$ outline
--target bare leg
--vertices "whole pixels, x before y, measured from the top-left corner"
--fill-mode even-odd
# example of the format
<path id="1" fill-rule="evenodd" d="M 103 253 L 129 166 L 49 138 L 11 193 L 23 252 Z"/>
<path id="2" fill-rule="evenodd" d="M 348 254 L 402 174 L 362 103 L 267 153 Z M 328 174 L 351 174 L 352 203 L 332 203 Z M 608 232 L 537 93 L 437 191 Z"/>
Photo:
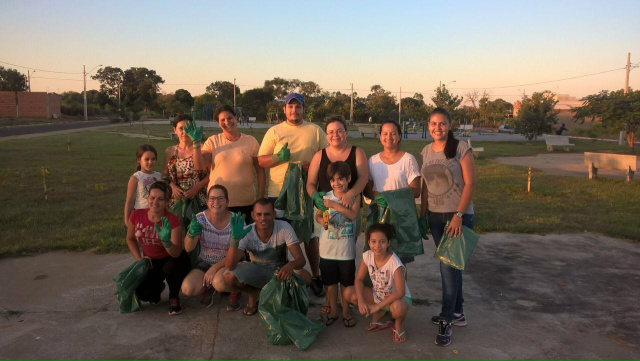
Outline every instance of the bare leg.
<path id="1" fill-rule="evenodd" d="M 204 289 L 203 283 L 203 279 L 205 274 L 204 272 L 198 269 L 192 269 L 188 274 L 183 281 L 181 286 L 181 290 L 184 295 L 189 296 L 193 296 L 198 295 L 202 293 Z"/>
<path id="2" fill-rule="evenodd" d="M 309 244 L 305 244 L 305 252 L 307 257 L 309 261 L 309 265 L 311 269 L 312 277 L 314 278 L 319 276 L 319 264 L 320 260 L 319 251 L 319 242 L 317 237 L 313 237 L 309 240 Z"/>
<path id="3" fill-rule="evenodd" d="M 335 285 L 331 285 L 327 286 L 327 293 L 326 297 L 329 305 L 330 307 L 330 313 L 326 316 L 330 318 L 334 318 L 338 317 L 338 310 L 337 308 L 338 304 L 337 300 L 338 294 L 338 284 L 333 284 Z"/>

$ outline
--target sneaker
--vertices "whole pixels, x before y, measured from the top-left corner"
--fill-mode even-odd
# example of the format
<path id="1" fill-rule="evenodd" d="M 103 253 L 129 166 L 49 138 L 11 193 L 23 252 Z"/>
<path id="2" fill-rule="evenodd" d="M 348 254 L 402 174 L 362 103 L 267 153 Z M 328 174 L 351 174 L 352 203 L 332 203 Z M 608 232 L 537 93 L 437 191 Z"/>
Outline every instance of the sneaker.
<path id="1" fill-rule="evenodd" d="M 321 297 L 325 295 L 324 287 L 321 279 L 319 276 L 317 277 L 312 278 L 310 286 L 316 297 Z"/>
<path id="2" fill-rule="evenodd" d="M 446 321 L 442 320 L 439 323 L 439 330 L 435 340 L 436 345 L 444 347 L 444 346 L 448 346 L 451 342 L 452 329 L 451 325 L 452 324 Z"/>
<path id="3" fill-rule="evenodd" d="M 205 308 L 208 308 L 212 306 L 214 302 L 214 300 L 213 296 L 217 293 L 215 289 L 212 287 L 207 287 L 203 292 L 201 295 L 201 304 L 205 305 Z"/>
<path id="4" fill-rule="evenodd" d="M 454 313 L 454 317 L 452 322 L 451 323 L 452 325 L 460 327 L 463 327 L 467 325 L 467 322 L 463 312 L 462 314 Z M 434 324 L 438 325 L 440 321 L 440 316 L 434 316 L 430 319 Z"/>
<path id="5" fill-rule="evenodd" d="M 168 314 L 171 315 L 178 315 L 182 313 L 182 309 L 179 298 L 170 298 L 170 305 Z"/>

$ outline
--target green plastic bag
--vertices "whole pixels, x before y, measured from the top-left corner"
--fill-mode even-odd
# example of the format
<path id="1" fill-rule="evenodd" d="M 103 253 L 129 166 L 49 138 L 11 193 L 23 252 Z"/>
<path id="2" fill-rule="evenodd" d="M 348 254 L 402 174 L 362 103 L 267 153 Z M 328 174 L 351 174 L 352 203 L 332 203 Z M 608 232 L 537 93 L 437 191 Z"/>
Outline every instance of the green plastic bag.
<path id="1" fill-rule="evenodd" d="M 174 202 L 168 209 L 169 212 L 177 216 L 181 221 L 183 233 L 182 239 L 184 239 L 191 221 L 200 211 L 199 201 L 197 196 L 191 199 L 184 197 L 181 199 Z M 200 250 L 200 245 L 199 241 L 196 245 L 195 249 L 188 253 L 192 268 L 197 263 Z"/>
<path id="2" fill-rule="evenodd" d="M 424 253 L 422 238 L 418 224 L 418 216 L 415 204 L 415 200 L 412 188 L 404 188 L 397 190 L 380 192 L 387 203 L 387 207 L 381 208 L 374 203 L 370 204 L 366 225 L 367 228 L 376 223 L 392 224 L 394 235 L 391 241 L 391 248 L 401 259 L 413 257 Z M 368 243 L 365 242 L 364 249 L 365 251 L 369 249 Z"/>
<path id="3" fill-rule="evenodd" d="M 282 280 L 275 277 L 261 289 L 258 309 L 261 317 L 261 321 L 266 330 L 269 342 L 274 345 L 286 345 L 293 342 L 300 350 L 306 350 L 313 342 L 324 326 L 323 320 L 311 320 L 306 315 L 309 305 L 309 299 L 305 282 L 301 277 L 294 273 L 289 280 Z"/>
<path id="4" fill-rule="evenodd" d="M 275 202 L 274 206 L 278 213 L 284 211 L 283 217 L 289 220 L 291 225 L 294 230 L 299 241 L 308 243 L 313 233 L 313 222 L 314 218 L 313 201 L 306 191 L 307 173 L 303 171 L 301 163 L 289 163 L 287 171 L 285 175 L 281 191 Z"/>
<path id="5" fill-rule="evenodd" d="M 149 261 L 145 258 L 141 258 L 141 259 L 133 263 L 126 268 L 112 279 L 116 282 L 117 292 L 117 297 L 119 304 L 119 313 L 131 313 L 140 310 L 140 303 L 136 294 L 136 289 L 144 280 L 149 270 Z"/>
<path id="6" fill-rule="evenodd" d="M 461 235 L 452 239 L 445 232 L 433 256 L 449 266 L 460 270 L 464 270 L 466 264 L 477 243 L 480 236 L 471 229 L 463 225 Z M 448 226 L 448 222 L 445 228 L 445 230 Z"/>

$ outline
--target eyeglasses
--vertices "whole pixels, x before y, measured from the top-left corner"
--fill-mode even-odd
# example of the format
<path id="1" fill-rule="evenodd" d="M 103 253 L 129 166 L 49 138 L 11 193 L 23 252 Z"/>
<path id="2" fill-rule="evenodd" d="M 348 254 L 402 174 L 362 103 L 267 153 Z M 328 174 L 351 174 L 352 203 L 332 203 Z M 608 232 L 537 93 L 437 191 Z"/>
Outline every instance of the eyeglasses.
<path id="1" fill-rule="evenodd" d="M 220 203 L 221 202 L 226 201 L 226 198 L 222 196 L 218 197 L 209 197 L 208 200 L 210 202 L 215 203 L 216 201 Z"/>
<path id="2" fill-rule="evenodd" d="M 327 135 L 332 136 L 336 134 L 345 134 L 346 132 L 347 131 L 341 129 L 339 130 L 333 131 L 329 131 L 328 130 Z"/>

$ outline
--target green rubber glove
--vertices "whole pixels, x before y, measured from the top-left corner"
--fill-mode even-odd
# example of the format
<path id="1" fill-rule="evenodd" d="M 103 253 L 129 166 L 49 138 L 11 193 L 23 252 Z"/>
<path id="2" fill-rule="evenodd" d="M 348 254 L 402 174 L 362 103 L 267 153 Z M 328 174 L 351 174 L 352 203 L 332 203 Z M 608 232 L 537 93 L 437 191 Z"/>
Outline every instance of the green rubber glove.
<path id="1" fill-rule="evenodd" d="M 427 239 L 427 233 L 429 228 L 428 225 L 426 218 L 424 218 L 420 217 L 418 220 L 419 230 L 420 228 L 420 233 L 423 239 Z"/>
<path id="2" fill-rule="evenodd" d="M 159 227 L 158 224 L 154 224 L 155 228 L 156 231 L 165 248 L 170 248 L 174 245 L 171 241 L 171 228 L 168 220 L 165 216 L 161 218 L 162 227 Z"/>
<path id="3" fill-rule="evenodd" d="M 190 138 L 194 145 L 200 145 L 201 140 L 203 135 L 203 128 L 202 126 L 198 129 L 196 124 L 195 121 L 188 121 L 186 124 L 184 129 L 186 134 Z"/>
<path id="4" fill-rule="evenodd" d="M 290 151 L 288 148 L 288 141 L 283 147 L 277 154 L 278 159 L 282 162 L 286 162 L 289 161 L 290 157 Z"/>
<path id="5" fill-rule="evenodd" d="M 324 211 L 328 210 L 328 209 L 324 204 L 324 197 L 326 193 L 324 192 L 314 192 L 312 196 L 314 202 L 317 209 Z"/>
<path id="6" fill-rule="evenodd" d="M 245 219 L 245 215 L 241 213 L 234 213 L 231 218 L 230 222 L 232 234 L 232 239 L 240 240 L 246 236 L 251 230 L 253 226 L 244 227 Z"/>
<path id="7" fill-rule="evenodd" d="M 197 236 L 202 234 L 202 230 L 203 228 L 202 224 L 199 223 L 195 217 L 194 217 L 188 227 L 188 234 L 190 238 L 194 238 Z"/>
<path id="8" fill-rule="evenodd" d="M 388 204 L 387 203 L 382 194 L 378 194 L 378 195 L 374 197 L 375 200 L 380 208 L 386 208 Z"/>

